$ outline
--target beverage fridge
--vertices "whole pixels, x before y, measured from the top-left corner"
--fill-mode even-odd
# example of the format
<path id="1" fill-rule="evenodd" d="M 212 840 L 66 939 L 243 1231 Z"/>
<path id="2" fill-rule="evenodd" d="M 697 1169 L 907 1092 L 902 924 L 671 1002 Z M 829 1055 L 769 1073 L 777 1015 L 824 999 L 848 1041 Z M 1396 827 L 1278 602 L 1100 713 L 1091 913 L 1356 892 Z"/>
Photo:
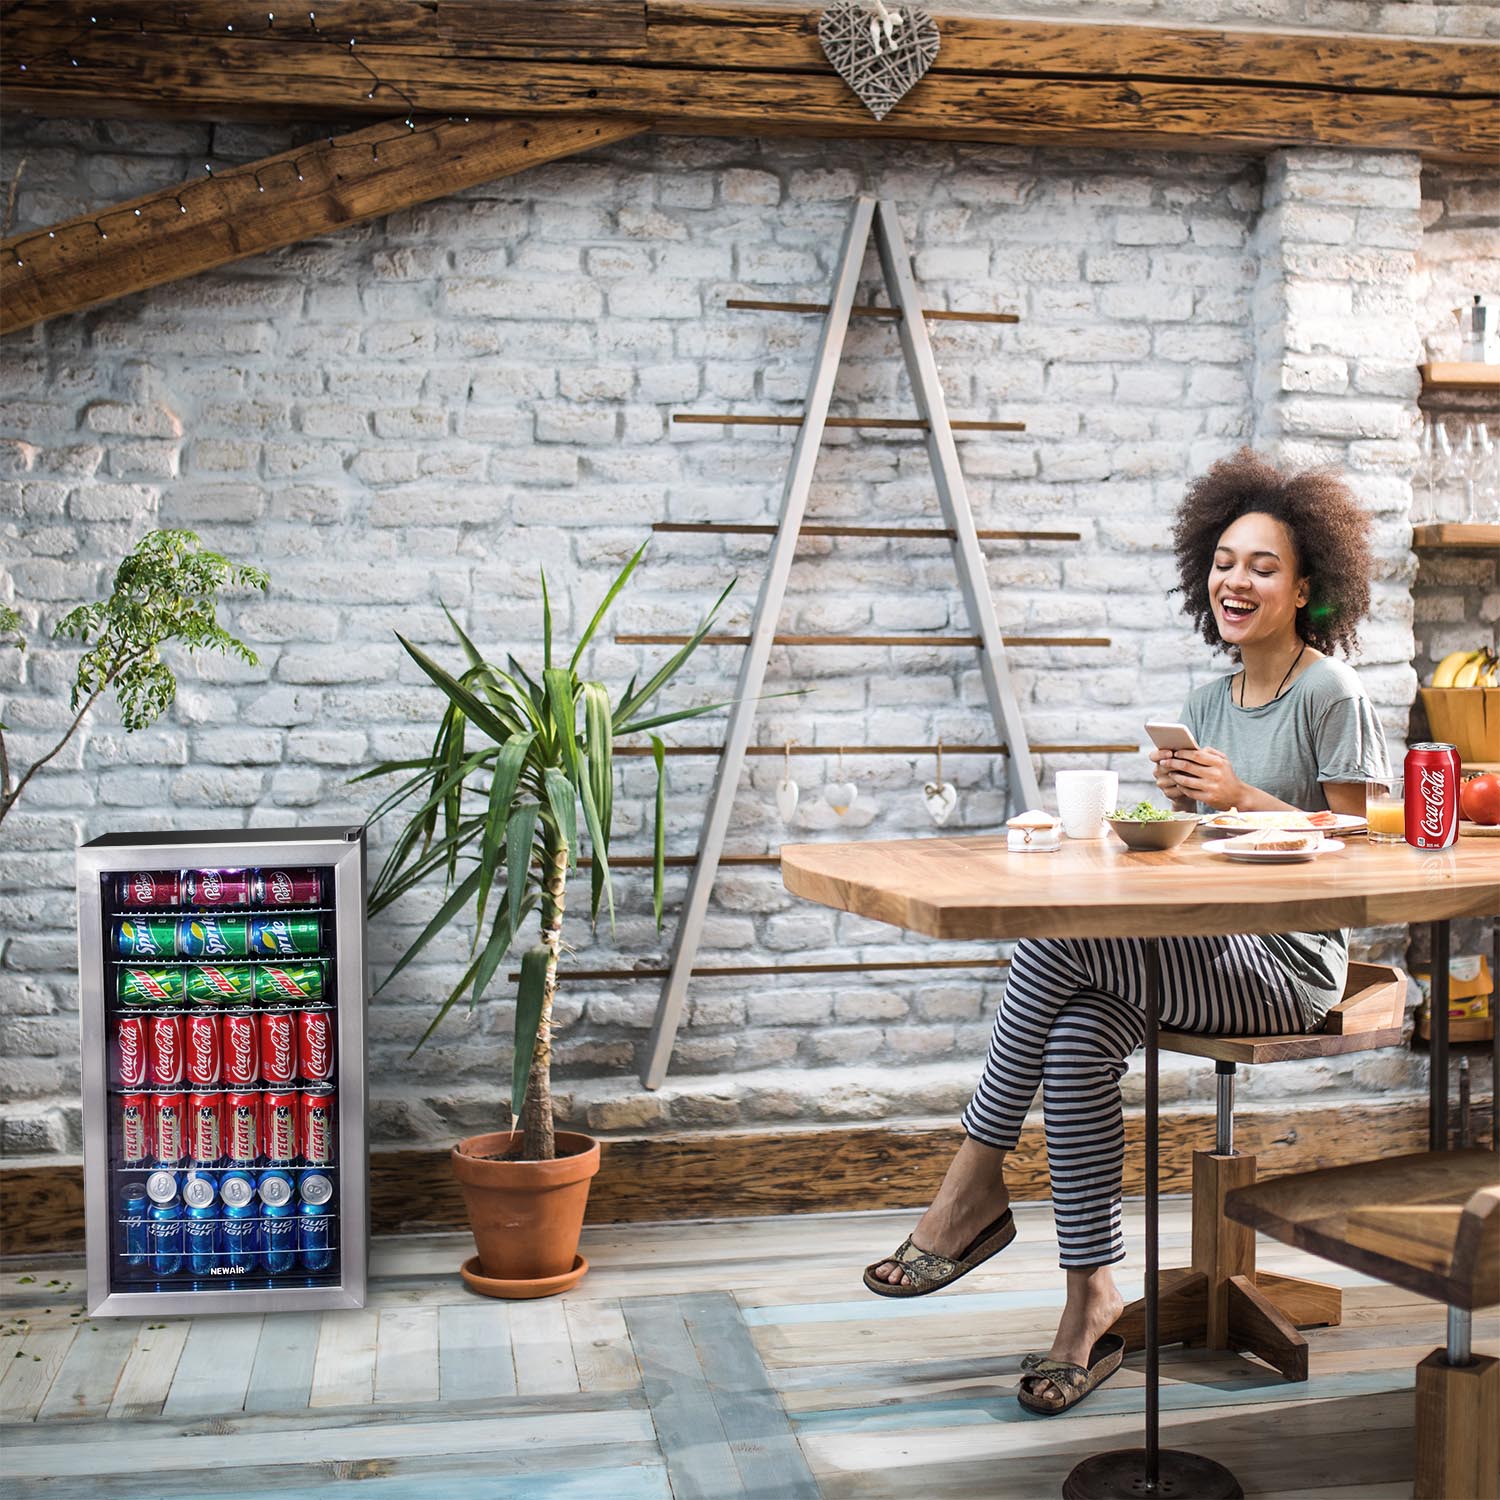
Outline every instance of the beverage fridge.
<path id="1" fill-rule="evenodd" d="M 108 834 L 78 849 L 78 885 L 88 1309 L 94 1316 L 361 1307 L 365 1296 L 368 1212 L 364 1046 L 366 977 L 364 833 L 356 827 Z"/>

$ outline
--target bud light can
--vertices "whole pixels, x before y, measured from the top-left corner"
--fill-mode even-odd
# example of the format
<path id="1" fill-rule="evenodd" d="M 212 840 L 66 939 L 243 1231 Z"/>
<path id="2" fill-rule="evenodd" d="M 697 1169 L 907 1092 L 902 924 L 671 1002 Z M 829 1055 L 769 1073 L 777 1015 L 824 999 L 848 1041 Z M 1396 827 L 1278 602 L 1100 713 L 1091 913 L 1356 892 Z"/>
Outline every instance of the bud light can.
<path id="1" fill-rule="evenodd" d="M 1461 759 L 1453 744 L 1429 742 L 1412 745 L 1406 756 L 1404 770 L 1405 839 L 1408 844 L 1421 849 L 1441 849 L 1451 847 L 1458 837 L 1459 788 Z"/>
<path id="2" fill-rule="evenodd" d="M 316 1201 L 304 1196 L 298 1207 L 298 1248 L 302 1264 L 308 1271 L 325 1271 L 332 1265 L 333 1256 L 331 1210 L 327 1201 Z"/>
<path id="3" fill-rule="evenodd" d="M 178 952 L 184 957 L 217 959 L 246 957 L 249 953 L 250 935 L 249 919 L 242 917 L 226 917 L 204 914 L 179 920 L 177 939 Z"/>
<path id="4" fill-rule="evenodd" d="M 254 971 L 254 993 L 256 998 L 267 1003 L 297 1004 L 323 999 L 326 965 L 317 962 L 300 964 L 257 964 Z"/>
<path id="5" fill-rule="evenodd" d="M 225 1195 L 222 1217 L 223 1274 L 245 1274 L 255 1269 L 258 1259 L 258 1246 L 259 1210 L 252 1201 L 232 1202 Z"/>
<path id="6" fill-rule="evenodd" d="M 260 1130 L 261 1118 L 260 1095 L 252 1092 L 227 1092 L 224 1096 L 224 1156 L 229 1163 L 242 1167 L 256 1165 L 260 1152 Z"/>
<path id="7" fill-rule="evenodd" d="M 316 916 L 250 918 L 250 950 L 259 955 L 293 956 L 299 954 L 317 954 L 322 946 L 321 920 Z"/>
<path id="8" fill-rule="evenodd" d="M 219 1084 L 221 1077 L 220 1017 L 211 1013 L 193 1012 L 184 1017 L 185 1069 L 188 1082 L 201 1090 Z"/>
<path id="9" fill-rule="evenodd" d="M 262 1122 L 261 1145 L 262 1155 L 268 1164 L 288 1166 L 297 1159 L 298 1128 L 298 1095 L 291 1091 L 269 1091 L 262 1095 Z"/>
<path id="10" fill-rule="evenodd" d="M 186 1096 L 182 1093 L 166 1093 L 155 1096 L 151 1117 L 151 1158 L 161 1166 L 175 1167 L 181 1165 L 186 1154 Z"/>
<path id="11" fill-rule="evenodd" d="M 120 918 L 112 923 L 112 950 L 117 957 L 137 959 L 171 959 L 178 956 L 178 921 L 174 919 L 148 918 Z"/>
<path id="12" fill-rule="evenodd" d="M 177 1172 L 169 1170 L 155 1170 L 145 1180 L 145 1191 L 149 1199 L 156 1203 L 171 1202 L 177 1197 L 179 1184 Z"/>
<path id="13" fill-rule="evenodd" d="M 222 1080 L 229 1086 L 243 1088 L 259 1081 L 259 1060 L 257 1019 L 252 1013 L 228 1012 L 217 1018 L 221 1027 Z"/>
<path id="14" fill-rule="evenodd" d="M 259 1016 L 259 1044 L 261 1077 L 265 1083 L 284 1084 L 292 1082 L 296 1078 L 297 1058 L 295 1017 L 289 1012 L 262 1012 Z"/>
<path id="15" fill-rule="evenodd" d="M 217 966 L 201 965 L 188 967 L 185 972 L 185 991 L 187 998 L 202 1006 L 221 1004 L 249 1004 L 253 996 L 253 977 L 251 967 L 247 964 Z"/>
<path id="16" fill-rule="evenodd" d="M 333 1075 L 332 1017 L 328 1011 L 302 1011 L 296 1015 L 298 1038 L 298 1064 L 301 1077 L 307 1082 L 316 1083 L 331 1082 Z"/>
<path id="17" fill-rule="evenodd" d="M 213 1167 L 218 1165 L 224 1154 L 223 1136 L 224 1118 L 224 1094 L 215 1092 L 210 1093 L 196 1092 L 187 1096 L 188 1124 L 188 1155 L 194 1166 Z"/>
<path id="18" fill-rule="evenodd" d="M 219 1191 L 221 1199 L 225 1205 L 245 1206 L 252 1203 L 256 1195 L 256 1179 L 252 1172 L 241 1170 L 229 1170 L 219 1175 Z"/>
<path id="19" fill-rule="evenodd" d="M 169 908 L 179 905 L 181 889 L 179 874 L 175 871 L 137 871 L 114 876 L 114 903 L 121 908 Z"/>
<path id="20" fill-rule="evenodd" d="M 320 1204 L 329 1204 L 333 1196 L 333 1181 L 324 1171 L 314 1169 L 298 1172 L 296 1184 L 298 1195 L 304 1202 Z"/>
<path id="21" fill-rule="evenodd" d="M 249 876 L 244 870 L 196 870 L 186 872 L 182 878 L 182 892 L 184 905 L 218 908 L 247 906 L 249 902 Z"/>
<path id="22" fill-rule="evenodd" d="M 148 1023 L 148 1066 L 150 1081 L 156 1085 L 173 1086 L 183 1082 L 185 1067 L 185 1036 L 182 1016 L 175 1014 L 151 1017 Z"/>
<path id="23" fill-rule="evenodd" d="M 124 1016 L 115 1022 L 115 1048 L 118 1083 L 123 1088 L 136 1088 L 146 1083 L 149 1075 L 147 1019 L 139 1016 Z"/>
<path id="24" fill-rule="evenodd" d="M 178 968 L 157 968 L 123 967 L 117 971 L 116 990 L 118 1003 L 129 1006 L 177 1005 L 183 1001 L 185 990 L 184 972 Z"/>
<path id="25" fill-rule="evenodd" d="M 250 900 L 252 905 L 258 907 L 272 906 L 279 907 L 317 905 L 321 900 L 321 872 L 313 868 L 263 869 L 255 871 L 251 877 Z"/>
<path id="26" fill-rule="evenodd" d="M 147 1212 L 147 1248 L 151 1271 L 158 1277 L 170 1277 L 180 1273 L 183 1256 L 183 1230 L 181 1206 L 175 1200 L 152 1202 Z"/>
<path id="27" fill-rule="evenodd" d="M 288 1272 L 296 1265 L 298 1221 L 294 1205 L 289 1202 L 264 1205 L 261 1212 L 261 1238 L 265 1269 L 271 1275 Z"/>
<path id="28" fill-rule="evenodd" d="M 262 1203 L 268 1205 L 289 1203 L 294 1195 L 295 1189 L 293 1174 L 281 1167 L 260 1172 L 257 1179 L 257 1193 Z"/>
<path id="29" fill-rule="evenodd" d="M 208 1276 L 213 1274 L 218 1263 L 218 1209 L 214 1185 L 210 1178 L 194 1176 L 183 1186 L 184 1220 L 184 1250 L 189 1272 L 197 1276 Z"/>
<path id="30" fill-rule="evenodd" d="M 146 1270 L 149 1249 L 147 1226 L 148 1200 L 142 1183 L 134 1182 L 124 1186 L 122 1197 L 123 1263 L 132 1274 L 140 1274 Z"/>
<path id="31" fill-rule="evenodd" d="M 128 1092 L 121 1095 L 120 1161 L 126 1165 L 138 1165 L 150 1160 L 151 1110 L 151 1096 L 143 1092 Z"/>

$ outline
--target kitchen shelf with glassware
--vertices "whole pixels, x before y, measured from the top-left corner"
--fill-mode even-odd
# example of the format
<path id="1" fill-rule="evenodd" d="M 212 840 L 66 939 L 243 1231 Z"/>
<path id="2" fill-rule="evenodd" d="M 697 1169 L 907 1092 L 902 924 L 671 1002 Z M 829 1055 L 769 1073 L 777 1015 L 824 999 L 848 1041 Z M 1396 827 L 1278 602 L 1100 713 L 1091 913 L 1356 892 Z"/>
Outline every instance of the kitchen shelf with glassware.
<path id="1" fill-rule="evenodd" d="M 1426 414 L 1423 419 L 1419 440 L 1419 461 L 1413 479 L 1412 522 L 1415 536 L 1433 536 L 1429 528 L 1438 527 L 1436 535 L 1450 538 L 1435 545 L 1453 546 L 1456 534 L 1487 536 L 1491 529 L 1500 528 L 1500 447 L 1484 421 L 1469 421 L 1450 415 Z"/>
<path id="2" fill-rule="evenodd" d="M 1413 528 L 1412 546 L 1415 551 L 1471 551 L 1500 550 L 1500 520 L 1467 524 L 1454 522 L 1417 523 Z"/>
<path id="3" fill-rule="evenodd" d="M 1423 363 L 1420 367 L 1423 391 L 1500 389 L 1500 364 L 1472 360 Z"/>

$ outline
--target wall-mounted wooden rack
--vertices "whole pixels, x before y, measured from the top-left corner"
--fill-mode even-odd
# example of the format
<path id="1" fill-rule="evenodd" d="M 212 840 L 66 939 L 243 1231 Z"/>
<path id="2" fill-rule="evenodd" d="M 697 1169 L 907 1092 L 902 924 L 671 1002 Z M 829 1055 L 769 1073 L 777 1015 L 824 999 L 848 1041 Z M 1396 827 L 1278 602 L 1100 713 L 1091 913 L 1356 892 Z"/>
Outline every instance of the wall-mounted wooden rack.
<path id="1" fill-rule="evenodd" d="M 1500 549 L 1500 524 L 1439 522 L 1413 526 L 1412 549 L 1419 551 L 1452 550 L 1477 550 Z"/>
<path id="2" fill-rule="evenodd" d="M 912 540 L 956 540 L 956 532 L 952 528 L 807 524 L 800 529 L 800 537 L 894 538 Z M 652 532 L 687 534 L 711 534 L 773 537 L 780 531 L 779 526 L 768 523 L 657 522 L 652 525 Z M 980 529 L 975 534 L 979 540 L 1079 541 L 1082 533 L 1074 531 L 1044 531 L 993 529 Z"/>
<path id="3" fill-rule="evenodd" d="M 899 635 L 880 636 L 776 634 L 771 640 L 774 645 L 797 646 L 881 647 L 892 646 L 917 647 L 959 647 L 976 648 L 982 645 L 981 636 Z M 1086 647 L 1109 647 L 1112 643 L 1109 638 L 1075 637 L 1003 636 L 1003 646 Z M 684 634 L 649 633 L 616 635 L 614 643 L 622 645 L 684 645 L 692 638 Z M 742 646 L 750 644 L 752 637 L 745 635 L 711 635 L 703 636 L 700 644 L 712 646 Z"/>
<path id="4" fill-rule="evenodd" d="M 802 426 L 805 418 L 800 415 L 737 414 L 721 413 L 675 413 L 672 418 L 673 423 L 704 425 L 741 425 L 775 427 Z M 874 428 L 926 432 L 931 430 L 928 421 L 914 418 L 826 416 L 821 425 L 830 428 Z M 1025 423 L 999 421 L 953 420 L 947 424 L 952 431 L 991 431 L 1024 432 Z"/>
<path id="5" fill-rule="evenodd" d="M 936 754 L 937 744 L 907 745 L 872 745 L 868 744 L 836 746 L 792 742 L 788 745 L 752 745 L 745 748 L 746 756 L 781 757 L 788 753 L 793 757 L 874 756 L 923 756 Z M 1032 754 L 1090 753 L 1094 754 L 1135 753 L 1141 746 L 1131 743 L 1079 745 L 1028 743 L 1028 752 Z M 945 744 L 941 748 L 944 756 L 980 754 L 992 756 L 1010 753 L 1007 744 Z M 665 746 L 664 753 L 668 756 L 716 756 L 722 754 L 724 746 L 719 745 Z M 613 752 L 616 757 L 649 758 L 653 752 L 650 746 L 624 746 L 616 744 Z"/>
<path id="6" fill-rule="evenodd" d="M 802 313 L 827 314 L 830 304 L 741 299 L 726 299 L 726 306 L 731 309 Z M 929 320 L 1008 324 L 1017 324 L 1020 320 L 1017 314 L 979 311 L 954 311 L 924 308 L 921 315 Z M 850 308 L 849 316 L 882 318 L 894 320 L 900 316 L 900 311 L 894 307 L 856 304 Z"/>
<path id="7" fill-rule="evenodd" d="M 1500 364 L 1472 362 L 1440 362 L 1424 363 L 1420 367 L 1424 391 L 1489 389 L 1500 392 Z"/>
<path id="8" fill-rule="evenodd" d="M 691 971 L 692 977 L 757 977 L 762 975 L 903 972 L 914 970 L 1006 968 L 1011 964 L 1007 957 L 984 958 L 864 962 L 854 961 L 805 964 L 694 966 Z M 662 979 L 670 976 L 671 970 L 666 968 L 563 970 L 560 976 L 570 983 L 580 981 L 625 981 L 637 979 Z M 512 981 L 520 979 L 519 970 L 510 975 Z"/>

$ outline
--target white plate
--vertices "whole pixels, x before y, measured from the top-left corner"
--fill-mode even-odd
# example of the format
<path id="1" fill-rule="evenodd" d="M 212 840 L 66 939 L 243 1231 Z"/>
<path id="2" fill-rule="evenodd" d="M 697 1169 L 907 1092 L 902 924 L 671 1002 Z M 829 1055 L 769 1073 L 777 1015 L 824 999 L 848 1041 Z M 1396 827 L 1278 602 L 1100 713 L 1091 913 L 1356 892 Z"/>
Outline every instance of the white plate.
<path id="1" fill-rule="evenodd" d="M 1336 834 L 1345 835 L 1367 832 L 1367 820 L 1357 815 L 1343 814 L 1333 814 L 1335 821 L 1330 825 L 1322 828 L 1309 824 L 1302 827 L 1278 830 L 1292 832 L 1322 832 L 1326 835 Z M 1214 825 L 1208 820 L 1218 814 L 1211 814 L 1200 821 L 1198 832 L 1202 838 L 1218 838 L 1263 830 L 1264 825 L 1254 823 L 1241 827 Z"/>
<path id="2" fill-rule="evenodd" d="M 1249 849 L 1230 849 L 1221 844 L 1210 846 L 1209 852 L 1222 855 L 1232 860 L 1253 863 L 1279 863 L 1308 862 L 1325 853 L 1338 852 L 1345 847 L 1342 841 L 1325 837 L 1320 847 L 1312 852 Z"/>

